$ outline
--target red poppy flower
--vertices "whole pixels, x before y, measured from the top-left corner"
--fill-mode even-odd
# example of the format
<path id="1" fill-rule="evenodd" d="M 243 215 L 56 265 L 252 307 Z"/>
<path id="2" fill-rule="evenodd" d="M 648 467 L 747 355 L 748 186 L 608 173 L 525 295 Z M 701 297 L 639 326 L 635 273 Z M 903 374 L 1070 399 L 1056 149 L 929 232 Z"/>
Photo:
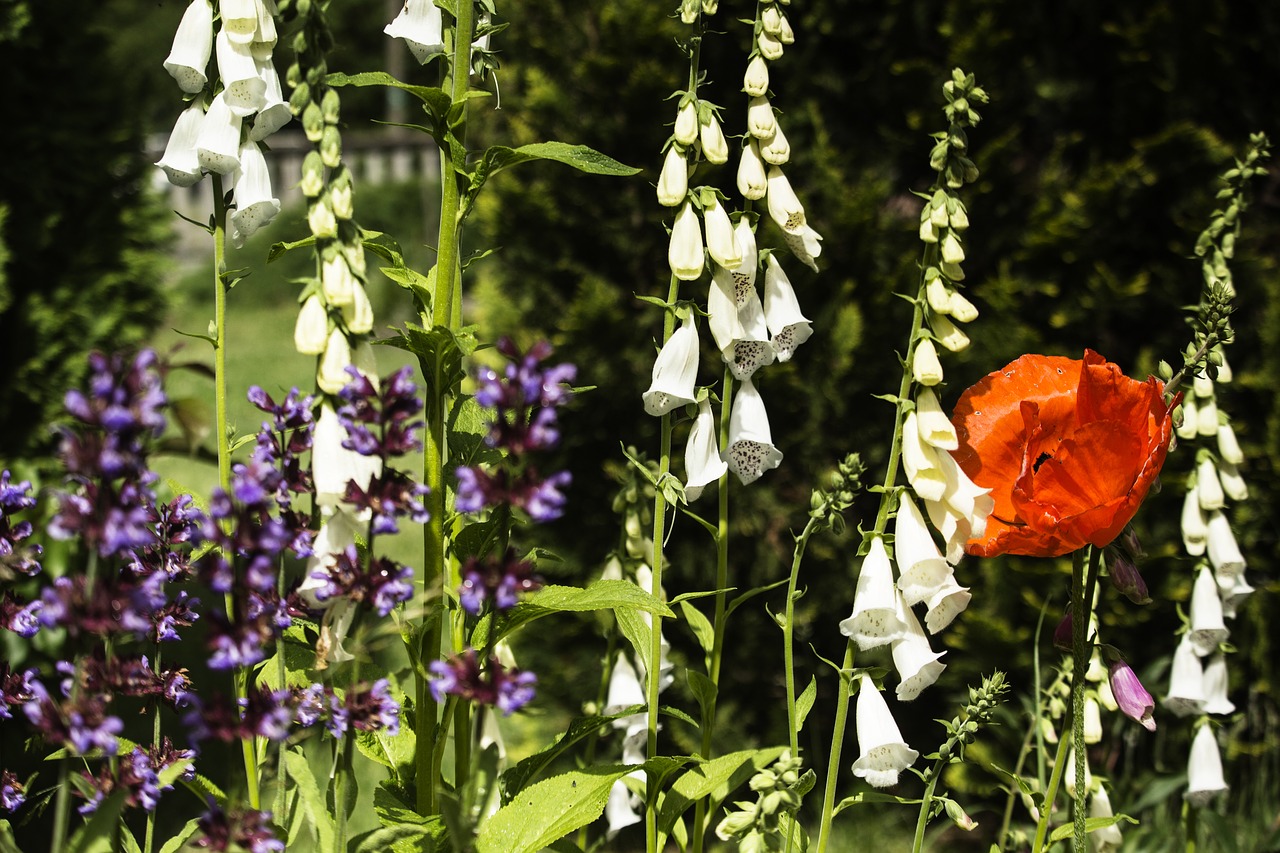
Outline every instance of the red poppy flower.
<path id="1" fill-rule="evenodd" d="M 1008 553 L 1036 556 L 1058 556 L 1090 544 L 1101 547 L 1111 542 L 1132 518 L 1164 463 L 1171 436 L 1171 409 L 1163 400 L 1163 383 L 1151 376 L 1144 383 L 1124 376 L 1120 368 L 1089 349 L 1082 360 L 1027 354 L 981 380 L 962 394 L 952 415 L 961 447 L 953 453 L 960 466 L 977 485 L 990 489 L 995 506 L 982 537 L 969 540 L 965 550 L 980 557 Z"/>

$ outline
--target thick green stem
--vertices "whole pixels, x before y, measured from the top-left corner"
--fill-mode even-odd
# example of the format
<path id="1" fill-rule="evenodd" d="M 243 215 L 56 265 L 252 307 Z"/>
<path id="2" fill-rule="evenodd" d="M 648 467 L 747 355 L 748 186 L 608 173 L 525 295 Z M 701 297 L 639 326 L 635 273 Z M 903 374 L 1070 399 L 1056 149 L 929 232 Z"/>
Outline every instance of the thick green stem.
<path id="1" fill-rule="evenodd" d="M 1033 853 L 1043 853 L 1046 839 L 1057 793 L 1065 769 L 1067 754 L 1067 749 L 1071 739 L 1064 733 L 1060 737 L 1047 789 L 1040 807 L 1040 816 L 1037 826 L 1037 830 L 1032 849 Z"/>
<path id="2" fill-rule="evenodd" d="M 1085 599 L 1084 565 L 1083 552 L 1078 550 L 1073 559 L 1071 597 L 1073 660 L 1073 673 L 1071 689 L 1072 707 L 1072 737 L 1075 767 L 1073 822 L 1073 850 L 1077 853 L 1085 853 L 1087 842 L 1085 825 L 1087 792 L 1085 782 L 1087 771 L 1087 754 L 1084 736 L 1085 680 L 1090 655 L 1087 640 L 1089 621 L 1086 606 L 1092 604 Z"/>
<path id="3" fill-rule="evenodd" d="M 839 772 L 845 730 L 847 726 L 849 703 L 849 695 L 852 688 L 850 674 L 855 662 L 855 647 L 853 642 L 847 643 L 840 676 L 841 681 L 833 728 L 833 736 L 828 761 L 822 811 L 817 848 L 820 853 L 825 850 L 830 838 L 831 823 L 834 809 L 836 782 Z"/>
<path id="4" fill-rule="evenodd" d="M 930 810 L 933 800 L 938 780 L 945 766 L 945 761 L 939 758 L 931 769 L 919 812 L 913 842 L 912 853 L 921 853 Z"/>
<path id="5" fill-rule="evenodd" d="M 794 605 L 796 598 L 799 571 L 809 538 L 822 523 L 818 518 L 810 517 L 804 529 L 797 539 L 794 549 L 785 605 L 785 621 L 783 626 L 784 642 L 783 652 L 787 697 L 789 744 L 793 758 L 799 754 L 796 686 L 794 672 Z"/>

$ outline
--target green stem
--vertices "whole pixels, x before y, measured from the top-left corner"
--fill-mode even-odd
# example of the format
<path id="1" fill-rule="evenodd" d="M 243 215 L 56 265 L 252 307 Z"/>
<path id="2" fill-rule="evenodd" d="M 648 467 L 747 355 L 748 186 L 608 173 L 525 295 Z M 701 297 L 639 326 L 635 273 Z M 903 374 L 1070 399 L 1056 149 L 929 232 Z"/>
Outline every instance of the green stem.
<path id="1" fill-rule="evenodd" d="M 839 772 L 845 730 L 847 723 L 851 685 L 850 674 L 855 662 L 855 644 L 848 641 L 841 668 L 840 677 L 841 683 L 833 727 L 833 735 L 828 759 L 822 811 L 817 848 L 819 853 L 823 853 L 830 838 L 831 823 L 834 809 L 836 782 Z"/>
<path id="2" fill-rule="evenodd" d="M 1070 739 L 1065 732 L 1060 737 L 1048 786 L 1040 808 L 1040 816 L 1032 849 L 1033 853 L 1043 853 L 1045 843 L 1057 793 L 1066 764 L 1067 749 Z"/>
<path id="3" fill-rule="evenodd" d="M 797 537 L 794 549 L 785 605 L 784 640 L 783 654 L 787 695 L 787 705 L 789 729 L 789 744 L 793 758 L 799 755 L 796 687 L 794 673 L 794 605 L 796 598 L 799 571 L 809 538 L 822 523 L 819 519 L 810 517 L 802 533 Z"/>
<path id="4" fill-rule="evenodd" d="M 155 814 L 154 809 L 147 813 L 143 849 L 143 853 L 151 853 L 154 842 Z M 161 704 L 157 701 L 153 709 L 153 723 L 152 742 L 155 747 L 159 747 L 161 740 Z M 162 666 L 162 651 L 158 642 L 154 649 L 152 664 L 152 673 L 159 677 Z"/>
<path id="5" fill-rule="evenodd" d="M 913 842 L 912 853 L 922 853 L 925 832 L 928 822 L 929 812 L 935 793 L 937 782 L 944 768 L 945 761 L 939 758 L 929 772 L 929 776 L 918 816 Z"/>
<path id="6" fill-rule="evenodd" d="M 1092 604 L 1085 599 L 1084 555 L 1082 550 L 1078 550 L 1073 557 L 1071 597 L 1073 660 L 1073 673 L 1071 691 L 1073 724 L 1072 730 L 1075 764 L 1075 780 L 1073 819 L 1073 853 L 1085 853 L 1087 845 L 1085 822 L 1086 814 L 1085 804 L 1088 792 L 1084 789 L 1087 770 L 1087 753 L 1084 735 L 1085 681 L 1089 658 L 1089 648 L 1087 644 L 1089 617 L 1085 607 Z"/>

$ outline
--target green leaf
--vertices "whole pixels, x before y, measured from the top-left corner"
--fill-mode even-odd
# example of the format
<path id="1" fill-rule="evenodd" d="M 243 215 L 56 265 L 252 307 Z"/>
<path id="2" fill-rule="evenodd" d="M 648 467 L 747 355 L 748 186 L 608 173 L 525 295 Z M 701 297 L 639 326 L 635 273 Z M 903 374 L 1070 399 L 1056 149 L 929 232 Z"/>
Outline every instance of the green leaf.
<path id="1" fill-rule="evenodd" d="M 676 819 L 693 803 L 705 797 L 710 797 L 711 812 L 736 788 L 757 772 L 775 761 L 786 747 L 771 747 L 764 749 L 739 751 L 707 761 L 689 769 L 677 779 L 668 792 L 661 806 L 658 821 L 660 832 L 669 832 Z"/>
<path id="2" fill-rule="evenodd" d="M 22 853 L 12 832 L 10 821 L 4 819 L 0 819 L 0 853 Z M 162 853 L 168 853 L 168 851 L 162 851 Z"/>
<path id="3" fill-rule="evenodd" d="M 285 755 L 288 774 L 294 785 L 307 823 L 314 827 L 319 850 L 334 850 L 336 829 L 332 818 L 328 811 L 325 796 L 320 790 L 304 755 L 299 750 L 288 750 Z M 291 848 L 298 841 L 292 831 L 287 843 Z"/>
<path id="4" fill-rule="evenodd" d="M 630 176 L 638 173 L 640 169 L 625 165 L 587 146 L 552 141 L 527 144 L 515 149 L 503 146 L 492 146 L 483 153 L 481 169 L 487 161 L 490 176 L 507 167 L 534 160 L 550 160 L 568 165 L 584 173 L 617 176 Z"/>
<path id="5" fill-rule="evenodd" d="M 127 796 L 127 791 L 118 791 L 100 804 L 89 821 L 78 829 L 59 853 L 112 853 L 115 846 L 114 839 L 120 814 Z"/>
<path id="6" fill-rule="evenodd" d="M 652 639 L 651 627 L 646 623 L 641 614 L 633 610 L 625 608 L 616 608 L 613 612 L 620 631 L 632 646 L 641 671 L 647 673 L 650 669 L 650 659 Z"/>
<path id="7" fill-rule="evenodd" d="M 903 805 L 919 805 L 923 800 L 902 797 L 877 792 L 865 791 L 843 799 L 835 807 L 833 815 L 838 814 L 845 809 L 853 806 L 871 802 L 882 803 L 893 803 Z"/>
<path id="8" fill-rule="evenodd" d="M 628 765 L 606 765 L 569 772 L 540 782 L 526 789 L 514 800 L 500 809 L 483 824 L 476 839 L 476 853 L 536 853 L 548 845 L 597 819 L 603 812 L 612 784 L 635 768 Z"/>
<path id="9" fill-rule="evenodd" d="M 411 292 L 419 302 L 422 309 L 427 310 L 433 305 L 435 286 L 436 267 L 434 265 L 425 276 L 406 266 L 400 265 L 379 267 L 380 271 L 389 279 Z"/>
<path id="10" fill-rule="evenodd" d="M 451 105 L 451 98 L 442 88 L 420 86 L 403 83 L 385 72 L 366 72 L 354 75 L 335 72 L 327 75 L 326 82 L 336 88 L 347 86 L 363 87 L 376 86 L 387 86 L 402 89 L 418 99 L 436 126 L 436 133 L 444 132 L 445 120 Z"/>
<path id="11" fill-rule="evenodd" d="M 705 615 L 687 600 L 681 600 L 679 604 L 686 621 L 700 644 L 709 661 L 715 643 L 715 629 Z"/>
<path id="12" fill-rule="evenodd" d="M 686 669 L 686 677 L 690 688 L 701 710 L 703 719 L 708 719 L 713 708 L 718 691 L 717 685 L 707 675 L 692 669 Z"/>
<path id="13" fill-rule="evenodd" d="M 381 853 L 399 843 L 412 844 L 414 850 L 431 851 L 435 849 L 434 842 L 427 846 L 422 843 L 428 833 L 428 828 L 422 825 L 408 824 L 399 824 L 392 826 L 385 826 L 371 831 L 351 840 L 348 849 L 352 853 Z"/>
<path id="14" fill-rule="evenodd" d="M 169 838 L 160 849 L 159 853 L 177 853 L 182 850 L 187 840 L 193 836 L 200 826 L 197 818 L 193 818 L 187 822 L 177 834 Z M 0 850 L 4 850 L 1 846 Z"/>
<path id="15" fill-rule="evenodd" d="M 1137 820 L 1126 815 L 1114 815 L 1116 816 L 1086 818 L 1085 825 L 1086 834 L 1124 822 L 1138 824 Z M 1049 843 L 1052 843 L 1073 837 L 1074 824 L 1064 824 L 1050 832 Z M 1218 829 L 1222 834 L 1220 838 L 1230 837 L 1232 831 L 1224 824 L 1219 824 Z M 1211 813 L 1207 810 L 1201 810 L 1201 816 Z"/>
<path id="16" fill-rule="evenodd" d="M 370 759 L 391 769 L 398 779 L 403 780 L 412 777 L 415 767 L 416 736 L 412 728 L 403 724 L 393 736 L 384 728 L 373 731 L 357 731 L 356 743 L 360 752 Z"/>
<path id="17" fill-rule="evenodd" d="M 269 249 L 267 259 L 268 263 L 273 262 L 288 252 L 298 248 L 313 246 L 317 240 L 313 235 L 291 242 L 285 241 L 273 243 Z"/>
<path id="18" fill-rule="evenodd" d="M 614 714 L 586 716 L 574 718 L 566 729 L 551 744 L 508 769 L 501 776 L 503 803 L 507 803 L 563 754 L 572 745 L 614 721 L 644 712 L 645 706 L 641 704 L 630 707 Z"/>
<path id="19" fill-rule="evenodd" d="M 491 417 L 490 413 L 476 401 L 473 395 L 460 395 L 455 399 L 448 424 L 450 458 L 460 465 L 472 465 L 499 462 L 502 457 L 502 452 L 486 443 Z"/>
<path id="20" fill-rule="evenodd" d="M 789 578 L 783 578 L 775 582 L 752 589 L 737 597 L 728 605 L 725 616 L 726 619 L 740 606 L 756 596 L 772 590 L 789 582 Z"/>
<path id="21" fill-rule="evenodd" d="M 796 702 L 796 719 L 795 723 L 797 732 L 802 731 L 804 723 L 816 700 L 816 677 L 811 676 L 809 684 L 798 698 Z"/>

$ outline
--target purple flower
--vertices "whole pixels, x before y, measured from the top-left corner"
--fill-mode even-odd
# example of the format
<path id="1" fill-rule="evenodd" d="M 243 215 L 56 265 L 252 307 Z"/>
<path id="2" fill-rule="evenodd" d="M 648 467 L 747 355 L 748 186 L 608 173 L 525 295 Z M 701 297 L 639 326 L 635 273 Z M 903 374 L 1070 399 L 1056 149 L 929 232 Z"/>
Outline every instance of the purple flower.
<path id="1" fill-rule="evenodd" d="M 339 554 L 333 555 L 322 566 L 311 573 L 311 578 L 320 583 L 310 590 L 317 601 L 324 602 L 336 597 L 344 597 L 355 603 L 367 602 L 382 616 L 388 615 L 395 605 L 413 597 L 412 570 L 387 558 L 371 559 L 367 567 L 363 566 L 357 549 L 353 544 Z"/>
<path id="2" fill-rule="evenodd" d="M 482 671 L 476 650 L 469 649 L 444 661 L 433 661 L 428 667 L 433 676 L 428 686 L 436 701 L 440 702 L 446 694 L 456 695 L 482 705 L 496 706 L 507 716 L 533 699 L 536 676 L 532 673 L 504 668 L 496 657 L 491 657 Z"/>
<path id="3" fill-rule="evenodd" d="M 500 668 L 494 672 L 494 683 L 497 695 L 495 704 L 504 715 L 508 716 L 532 700 L 535 695 L 534 685 L 537 680 L 536 675 L 531 672 L 507 671 Z"/>
<path id="4" fill-rule="evenodd" d="M 517 558 L 514 549 L 509 548 L 500 560 L 492 557 L 482 561 L 476 558 L 469 558 L 463 566 L 459 598 L 464 608 L 475 616 L 479 614 L 485 600 L 492 599 L 496 610 L 505 611 L 515 606 L 521 593 L 534 591 L 542 587 L 542 581 L 534 572 L 534 564 Z"/>
<path id="5" fill-rule="evenodd" d="M 368 731 L 385 730 L 394 737 L 399 731 L 401 706 L 391 695 L 388 679 L 379 679 L 367 690 L 351 690 L 347 693 L 344 704 L 346 715 L 345 723 L 358 731 Z"/>
<path id="6" fill-rule="evenodd" d="M 416 434 L 424 425 L 424 421 L 414 419 L 424 406 L 417 396 L 417 388 L 411 379 L 412 369 L 407 365 L 381 382 L 381 393 L 376 389 L 370 379 L 350 365 L 347 369 L 353 380 L 338 393 L 345 403 L 336 411 L 340 422 L 346 428 L 349 438 L 342 443 L 344 447 L 366 456 L 377 456 L 385 460 L 420 450 L 423 444 Z"/>
<path id="7" fill-rule="evenodd" d="M 0 808 L 10 812 L 16 812 L 25 801 L 25 787 L 11 771 L 0 771 Z"/>
<path id="8" fill-rule="evenodd" d="M 118 717 L 102 715 L 87 715 L 78 710 L 72 709 L 68 716 L 68 739 L 77 754 L 85 755 L 97 748 L 110 757 L 118 752 L 117 736 L 123 731 L 123 723 Z"/>
<path id="9" fill-rule="evenodd" d="M 44 602 L 38 599 L 24 604 L 10 593 L 6 592 L 3 598 L 0 598 L 0 626 L 9 630 L 25 638 L 30 638 L 37 633 L 41 625 L 40 617 Z"/>
<path id="10" fill-rule="evenodd" d="M 566 497 L 561 490 L 571 483 L 571 474 L 567 470 L 556 473 L 544 480 L 534 483 L 526 494 L 522 503 L 518 503 L 536 522 L 545 522 L 557 519 L 562 515 Z"/>
<path id="11" fill-rule="evenodd" d="M 32 487 L 29 481 L 11 484 L 9 470 L 4 470 L 0 475 L 0 580 L 11 578 L 12 574 L 33 575 L 42 570 L 38 559 L 43 551 L 39 545 L 20 545 L 33 533 L 30 521 L 13 522 L 11 517 L 14 513 L 33 507 L 36 499 L 28 494 Z"/>
<path id="12" fill-rule="evenodd" d="M 316 683 L 296 693 L 295 721 L 300 727 L 308 728 L 325 719 L 328 714 L 333 693 L 324 685 Z"/>
<path id="13" fill-rule="evenodd" d="M 200 834 L 192 843 L 194 847 L 216 851 L 246 851 L 250 853 L 279 853 L 285 849 L 284 843 L 276 838 L 270 826 L 271 813 L 251 810 L 235 811 L 229 814 L 221 809 L 210 799 L 209 810 L 197 820 Z"/>
<path id="14" fill-rule="evenodd" d="M 20 672 L 11 671 L 7 663 L 0 661 L 0 720 L 13 718 L 10 708 L 16 705 L 24 705 L 32 700 L 36 696 L 35 680 L 38 671 L 33 668 Z"/>
<path id="15" fill-rule="evenodd" d="M 1135 604 L 1149 604 L 1151 600 L 1146 583 L 1134 562 L 1123 549 L 1109 546 L 1104 552 L 1107 564 L 1109 577 L 1113 586 Z"/>
<path id="16" fill-rule="evenodd" d="M 1153 698 L 1141 683 L 1136 674 L 1128 664 L 1121 660 L 1116 660 L 1110 664 L 1109 671 L 1110 686 L 1117 704 L 1125 715 L 1138 722 L 1149 731 L 1155 731 L 1156 724 L 1153 718 L 1154 702 Z"/>

